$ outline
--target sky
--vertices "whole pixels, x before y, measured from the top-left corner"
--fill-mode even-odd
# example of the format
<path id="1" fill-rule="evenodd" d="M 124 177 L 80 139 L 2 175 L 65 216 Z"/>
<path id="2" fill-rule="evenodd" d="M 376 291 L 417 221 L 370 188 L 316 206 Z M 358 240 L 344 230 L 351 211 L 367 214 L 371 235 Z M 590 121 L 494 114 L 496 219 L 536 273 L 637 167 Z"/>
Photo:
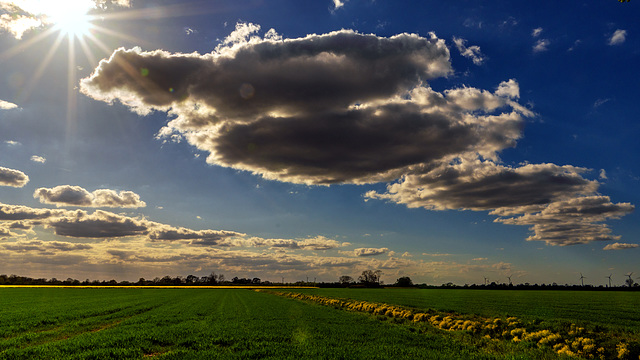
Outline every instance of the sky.
<path id="1" fill-rule="evenodd" d="M 580 284 L 580 276 L 590 285 L 623 284 L 627 274 L 638 275 L 640 217 L 634 209 L 640 202 L 640 137 L 638 90 L 640 51 L 639 2 L 600 1 L 592 2 L 313 0 L 180 1 L 166 0 L 0 0 L 0 273 L 42 278 L 120 280 L 215 273 L 273 281 L 337 281 L 342 274 L 357 278 L 365 269 L 381 270 L 385 284 L 407 275 L 416 283 L 481 284 L 491 282 Z"/>

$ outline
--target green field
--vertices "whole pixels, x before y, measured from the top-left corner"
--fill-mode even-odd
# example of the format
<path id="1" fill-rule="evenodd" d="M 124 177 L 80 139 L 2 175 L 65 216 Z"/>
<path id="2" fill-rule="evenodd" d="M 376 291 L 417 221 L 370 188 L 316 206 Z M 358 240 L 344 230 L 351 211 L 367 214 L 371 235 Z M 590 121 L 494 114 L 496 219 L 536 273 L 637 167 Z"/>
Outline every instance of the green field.
<path id="1" fill-rule="evenodd" d="M 640 338 L 640 292 L 608 291 L 565 291 L 531 290 L 524 291 L 502 290 L 431 289 L 426 290 L 406 289 L 307 289 L 293 291 L 332 297 L 345 297 L 353 299 L 393 304 L 409 307 L 442 310 L 493 317 L 498 316 L 514 316 L 531 321 L 570 322 L 593 326 L 598 325 L 611 329 L 635 334 Z"/>
<path id="2" fill-rule="evenodd" d="M 0 288 L 0 359 L 118 359 L 151 358 L 174 359 L 232 359 L 285 358 L 308 359 L 544 359 L 569 358 L 546 348 L 540 348 L 525 342 L 517 343 L 486 338 L 462 331 L 444 331 L 427 324 L 341 309 L 263 292 L 241 289 L 160 289 Z M 588 323 L 592 320 L 603 331 L 614 331 L 628 339 L 637 338 L 639 310 L 637 293 L 614 293 L 621 299 L 608 301 L 598 293 L 582 293 L 578 296 L 549 292 L 489 292 L 446 290 L 417 290 L 315 289 L 311 290 L 288 290 L 333 297 L 350 298 L 401 305 L 415 309 L 434 309 L 486 316 L 509 314 L 541 319 L 550 323 L 565 321 L 572 308 L 579 313 L 581 307 L 590 308 L 576 319 Z M 605 327 L 608 317 L 612 327 Z"/>

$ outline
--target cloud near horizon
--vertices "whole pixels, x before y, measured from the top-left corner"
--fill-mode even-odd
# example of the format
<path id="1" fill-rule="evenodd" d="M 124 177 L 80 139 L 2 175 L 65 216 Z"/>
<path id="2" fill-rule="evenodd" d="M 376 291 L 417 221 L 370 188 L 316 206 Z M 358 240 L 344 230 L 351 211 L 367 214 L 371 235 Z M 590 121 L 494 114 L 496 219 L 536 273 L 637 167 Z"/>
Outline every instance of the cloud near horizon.
<path id="1" fill-rule="evenodd" d="M 156 136 L 167 141 L 183 139 L 200 150 L 208 153 L 207 163 L 247 171 L 267 179 L 306 185 L 359 184 L 398 181 L 389 185 L 387 193 L 366 192 L 365 199 L 380 199 L 431 210 L 460 209 L 491 212 L 499 216 L 523 215 L 519 218 L 495 220 L 507 224 L 531 225 L 535 234 L 527 240 L 540 240 L 554 246 L 617 239 L 601 221 L 617 218 L 632 211 L 630 203 L 614 204 L 601 196 L 603 215 L 584 217 L 581 222 L 570 216 L 563 217 L 565 228 L 543 224 L 546 213 L 575 201 L 587 202 L 595 198 L 599 182 L 582 177 L 587 169 L 568 165 L 534 164 L 512 167 L 500 165 L 499 152 L 515 146 L 522 135 L 525 118 L 536 116 L 531 110 L 519 104 L 520 88 L 516 78 L 501 82 L 494 91 L 465 87 L 435 91 L 427 83 L 432 79 L 452 74 L 448 46 L 432 32 L 428 37 L 405 33 L 386 37 L 346 30 L 285 40 L 272 29 L 260 38 L 260 25 L 238 22 L 235 31 L 209 54 L 185 54 L 120 48 L 100 63 L 91 76 L 81 81 L 81 91 L 91 98 L 109 103 L 118 101 L 140 115 L 158 111 L 167 112 L 169 120 Z M 537 51 L 545 50 L 549 40 L 541 39 Z"/>
<path id="2" fill-rule="evenodd" d="M 121 271 L 125 268 L 136 269 L 133 273 L 140 274 L 147 272 L 157 275 L 162 273 L 167 266 L 180 273 L 220 268 L 240 276 L 254 272 L 283 275 L 300 274 L 306 271 L 313 271 L 314 275 L 335 278 L 345 273 L 356 274 L 366 268 L 380 268 L 390 275 L 412 268 L 416 273 L 431 274 L 435 268 L 446 268 L 454 272 L 466 266 L 461 264 L 402 259 L 393 256 L 387 248 L 361 248 L 348 252 L 338 251 L 342 256 L 315 253 L 347 247 L 352 244 L 320 236 L 303 239 L 265 239 L 231 231 L 215 230 L 193 230 L 150 221 L 142 217 L 135 217 L 98 210 L 91 213 L 81 210 L 46 209 L 0 203 L 0 256 L 0 260 L 8 266 L 18 264 L 29 267 L 34 271 L 55 264 L 69 276 L 75 271 L 98 267 L 107 271 Z M 33 237 L 35 227 L 52 230 L 54 234 L 69 239 L 66 241 L 47 241 Z M 366 255 L 389 253 L 389 257 L 383 260 L 370 258 Z"/>
<path id="3" fill-rule="evenodd" d="M 33 196 L 42 203 L 47 204 L 52 204 L 58 207 L 66 207 L 70 206 L 83 207 L 106 207 L 129 208 L 135 208 L 146 207 L 146 203 L 140 200 L 140 196 L 132 191 L 122 191 L 118 192 L 110 189 L 100 189 L 90 192 L 83 188 L 78 186 L 66 185 L 61 185 L 53 188 L 39 188 L 35 190 Z"/>
<path id="4" fill-rule="evenodd" d="M 640 247 L 640 245 L 639 244 L 621 243 L 616 242 L 616 243 L 606 245 L 603 249 L 604 250 L 623 250 L 632 249 Z"/>

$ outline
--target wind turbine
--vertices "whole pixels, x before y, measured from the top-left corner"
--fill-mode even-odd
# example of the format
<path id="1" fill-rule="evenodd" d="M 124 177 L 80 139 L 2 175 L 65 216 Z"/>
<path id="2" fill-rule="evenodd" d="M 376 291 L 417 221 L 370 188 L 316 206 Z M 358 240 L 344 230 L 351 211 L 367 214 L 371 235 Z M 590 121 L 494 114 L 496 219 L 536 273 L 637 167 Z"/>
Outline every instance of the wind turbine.
<path id="1" fill-rule="evenodd" d="M 628 280 L 628 286 L 631 287 L 633 283 L 633 279 L 632 281 L 631 274 L 632 276 L 633 272 L 629 272 L 631 273 L 625 275 L 626 277 L 627 275 L 629 279 Z"/>
<path id="2" fill-rule="evenodd" d="M 488 279 L 488 278 L 484 277 L 484 284 L 486 287 Z"/>
<path id="3" fill-rule="evenodd" d="M 511 279 L 512 275 L 506 277 L 509 279 L 509 284 L 511 287 L 512 283 Z"/>
<path id="4" fill-rule="evenodd" d="M 585 278 L 582 274 L 581 272 L 580 275 L 581 275 L 580 277 L 581 283 L 584 288 L 584 284 L 583 279 Z"/>
<path id="5" fill-rule="evenodd" d="M 612 274 L 611 274 L 607 277 L 609 280 L 609 288 L 611 288 L 611 278 Z"/>

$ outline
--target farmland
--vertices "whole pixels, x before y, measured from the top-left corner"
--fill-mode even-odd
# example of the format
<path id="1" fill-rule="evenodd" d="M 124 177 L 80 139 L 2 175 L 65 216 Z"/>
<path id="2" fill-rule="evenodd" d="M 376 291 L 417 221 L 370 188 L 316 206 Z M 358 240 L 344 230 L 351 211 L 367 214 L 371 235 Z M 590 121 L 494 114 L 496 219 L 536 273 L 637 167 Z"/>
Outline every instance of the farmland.
<path id="1" fill-rule="evenodd" d="M 237 359 L 268 358 L 385 359 L 390 358 L 463 359 L 553 359 L 566 357 L 547 347 L 537 347 L 535 343 L 500 340 L 465 331 L 444 330 L 428 323 L 358 311 L 350 311 L 312 301 L 282 296 L 285 292 L 335 299 L 348 298 L 396 305 L 417 313 L 421 311 L 442 312 L 454 316 L 480 316 L 485 317 L 518 316 L 523 324 L 550 325 L 553 330 L 569 322 L 585 327 L 587 332 L 596 330 L 626 342 L 638 341 L 639 297 L 637 293 L 586 293 L 574 294 L 522 292 L 435 290 L 298 289 L 257 291 L 239 289 L 20 288 L 0 288 L 0 359 L 94 359 L 117 358 L 123 359 L 152 358 L 166 359 L 203 358 Z M 607 357 L 616 358 L 618 353 L 610 352 Z"/>

